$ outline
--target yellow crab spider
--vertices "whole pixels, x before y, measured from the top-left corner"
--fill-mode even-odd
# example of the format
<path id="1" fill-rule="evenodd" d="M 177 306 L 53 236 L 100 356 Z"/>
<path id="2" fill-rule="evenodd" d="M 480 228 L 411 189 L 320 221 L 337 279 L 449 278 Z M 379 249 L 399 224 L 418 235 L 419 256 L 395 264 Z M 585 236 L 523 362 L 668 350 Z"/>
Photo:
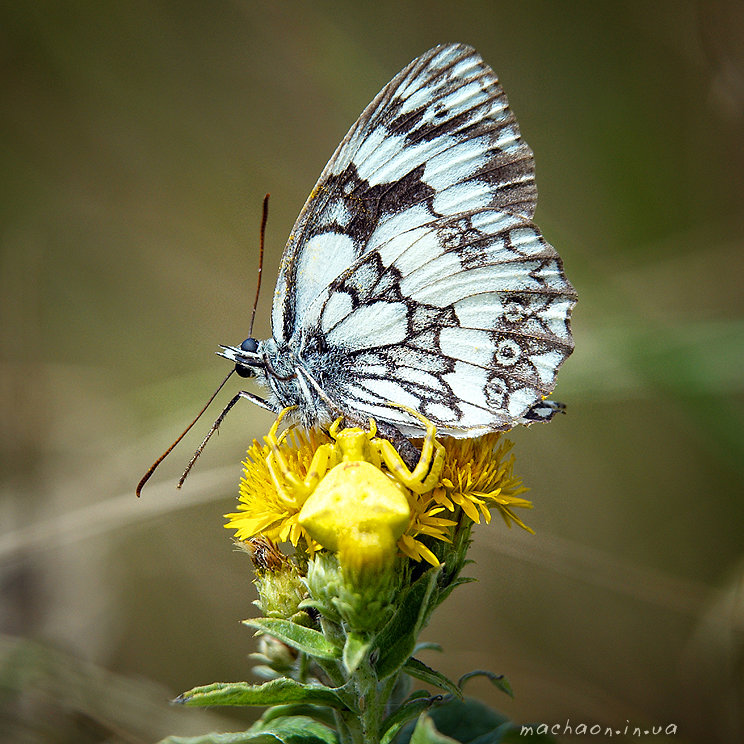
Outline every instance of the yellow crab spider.
<path id="1" fill-rule="evenodd" d="M 307 499 L 328 472 L 341 462 L 366 462 L 379 469 L 384 461 L 391 478 L 415 493 L 420 494 L 436 487 L 441 475 L 445 452 L 444 448 L 436 439 L 436 426 L 415 410 L 398 405 L 424 424 L 425 434 L 420 458 L 413 471 L 409 469 L 390 441 L 377 436 L 377 428 L 373 419 L 369 419 L 369 431 L 355 427 L 338 431 L 344 418 L 339 418 L 329 427 L 329 434 L 334 441 L 319 446 L 315 452 L 305 477 L 301 479 L 292 472 L 279 446 L 286 435 L 286 431 L 277 437 L 278 427 L 284 416 L 292 409 L 288 408 L 281 412 L 265 439 L 271 451 L 266 458 L 267 466 L 279 494 L 289 501 L 285 490 L 288 485 L 300 503 Z"/>

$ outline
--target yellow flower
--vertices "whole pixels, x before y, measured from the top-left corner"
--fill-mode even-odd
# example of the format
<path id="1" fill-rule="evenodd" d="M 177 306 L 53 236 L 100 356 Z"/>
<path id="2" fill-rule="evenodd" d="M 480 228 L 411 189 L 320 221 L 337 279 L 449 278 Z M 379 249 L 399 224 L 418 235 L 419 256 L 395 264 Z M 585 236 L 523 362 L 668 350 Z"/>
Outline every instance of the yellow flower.
<path id="1" fill-rule="evenodd" d="M 302 496 L 289 489 L 280 494 L 273 480 L 267 464 L 270 448 L 254 440 L 243 463 L 244 475 L 240 482 L 238 512 L 226 514 L 227 521 L 226 528 L 236 530 L 235 539 L 245 540 L 261 534 L 276 543 L 289 542 L 295 547 L 302 541 L 311 555 L 321 547 L 297 521 L 304 502 Z M 313 429 L 308 432 L 294 428 L 279 446 L 291 471 L 301 479 L 305 478 L 313 456 L 319 445 L 331 442 L 330 438 L 319 429 Z"/>
<path id="2" fill-rule="evenodd" d="M 527 531 L 532 532 L 511 510 L 516 507 L 532 508 L 531 502 L 518 496 L 528 490 L 513 473 L 514 456 L 509 454 L 513 444 L 500 433 L 491 433 L 477 438 L 457 439 L 445 436 L 441 441 L 445 449 L 444 463 L 439 485 L 431 491 L 411 498 L 412 517 L 409 526 L 397 545 L 403 553 L 414 560 L 425 560 L 433 565 L 438 565 L 439 561 L 429 548 L 418 538 L 426 536 L 449 543 L 452 530 L 458 523 L 458 508 L 469 521 L 480 524 L 480 514 L 488 524 L 491 518 L 490 508 L 498 509 L 508 527 L 512 521 Z M 448 512 L 454 519 L 445 518 Z"/>
<path id="3" fill-rule="evenodd" d="M 513 445 L 498 432 L 476 438 L 458 439 L 446 437 L 441 440 L 445 453 L 439 484 L 421 495 L 404 488 L 410 509 L 407 527 L 396 535 L 398 551 L 413 560 L 438 565 L 439 561 L 431 548 L 432 540 L 450 543 L 458 524 L 479 523 L 481 516 L 489 524 L 492 508 L 497 509 L 508 526 L 514 523 L 532 532 L 514 512 L 514 508 L 532 508 L 531 502 L 519 496 L 527 490 L 513 473 L 514 456 L 509 453 Z M 310 463 L 319 446 L 333 443 L 333 439 L 317 428 L 306 432 L 294 428 L 278 445 L 289 474 L 279 490 L 267 463 L 271 449 L 254 441 L 244 464 L 244 477 L 241 481 L 238 512 L 225 515 L 229 520 L 225 527 L 236 530 L 236 538 L 243 541 L 261 534 L 276 542 L 289 542 L 296 547 L 301 541 L 311 556 L 323 547 L 314 539 L 300 521 L 300 513 L 309 496 L 304 488 L 292 488 L 289 477 L 301 482 L 307 480 Z M 339 547 L 329 543 L 316 515 L 311 528 L 314 535 L 322 539 L 324 547 L 335 550 Z M 379 461 L 371 464 L 384 474 L 389 472 Z M 354 508 L 342 518 L 348 523 L 354 512 Z M 351 430 L 346 429 L 335 435 L 339 439 Z M 340 471 L 334 475 L 334 483 L 343 476 Z M 354 505 L 354 493 L 350 493 L 350 504 Z M 353 492 L 354 482 L 349 480 L 348 486 Z"/>
<path id="4" fill-rule="evenodd" d="M 508 527 L 514 522 L 527 531 L 532 532 L 512 511 L 513 507 L 532 508 L 531 502 L 518 496 L 528 490 L 513 473 L 514 455 L 510 453 L 514 443 L 502 437 L 502 433 L 491 433 L 475 439 L 448 439 L 444 441 L 446 456 L 441 481 L 444 492 L 436 494 L 440 503 L 452 512 L 453 505 L 458 505 L 473 522 L 480 524 L 479 509 L 486 523 L 490 523 L 491 513 L 489 508 L 497 508 Z"/>

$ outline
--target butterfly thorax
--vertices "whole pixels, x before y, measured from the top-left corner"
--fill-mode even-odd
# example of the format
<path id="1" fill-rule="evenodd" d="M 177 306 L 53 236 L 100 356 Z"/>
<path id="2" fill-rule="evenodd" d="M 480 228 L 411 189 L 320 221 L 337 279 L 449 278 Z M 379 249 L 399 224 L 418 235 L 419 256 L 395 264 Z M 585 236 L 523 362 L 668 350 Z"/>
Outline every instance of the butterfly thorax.
<path id="1" fill-rule="evenodd" d="M 329 349 L 322 334 L 318 334 L 306 329 L 299 338 L 292 339 L 288 342 L 277 342 L 274 338 L 261 342 L 261 348 L 267 363 L 262 370 L 266 382 L 278 404 L 277 410 L 290 406 L 297 406 L 297 418 L 308 424 L 329 424 L 342 412 L 334 400 L 333 393 L 348 371 L 348 362 L 337 349 Z"/>

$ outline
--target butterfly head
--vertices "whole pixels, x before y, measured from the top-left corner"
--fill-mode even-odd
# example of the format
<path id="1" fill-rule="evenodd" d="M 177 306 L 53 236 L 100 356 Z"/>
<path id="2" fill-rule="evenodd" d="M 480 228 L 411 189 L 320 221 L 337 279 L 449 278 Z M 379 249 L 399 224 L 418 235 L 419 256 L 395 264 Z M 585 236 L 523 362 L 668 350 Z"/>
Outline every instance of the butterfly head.
<path id="1" fill-rule="evenodd" d="M 238 375 L 244 378 L 256 377 L 257 373 L 257 368 L 261 368 L 265 366 L 264 357 L 261 347 L 261 343 L 253 338 L 249 337 L 242 342 L 239 347 L 226 346 L 222 346 L 223 350 L 217 353 L 221 356 L 235 362 L 235 370 Z"/>

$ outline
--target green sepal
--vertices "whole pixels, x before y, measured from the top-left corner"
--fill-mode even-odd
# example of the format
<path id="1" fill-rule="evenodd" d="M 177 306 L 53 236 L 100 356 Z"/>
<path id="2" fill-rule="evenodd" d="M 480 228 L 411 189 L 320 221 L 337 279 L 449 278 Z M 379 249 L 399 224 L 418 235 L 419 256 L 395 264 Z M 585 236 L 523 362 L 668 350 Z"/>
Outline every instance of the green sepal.
<path id="1" fill-rule="evenodd" d="M 442 567 L 429 569 L 412 585 L 400 603 L 393 617 L 375 638 L 374 647 L 371 653 L 371 658 L 376 659 L 374 666 L 378 679 L 383 679 L 398 671 L 413 652 L 417 638 L 429 614 L 429 603 Z"/>
<path id="2" fill-rule="evenodd" d="M 383 723 L 380 744 L 389 744 L 395 737 L 405 724 L 420 715 L 434 704 L 441 700 L 441 696 L 432 696 L 425 693 L 419 697 L 413 697 L 401 706 L 390 716 Z"/>
<path id="3" fill-rule="evenodd" d="M 514 698 L 513 688 L 503 674 L 496 674 L 492 672 L 484 670 L 475 670 L 462 676 L 458 681 L 458 687 L 462 689 L 469 679 L 480 676 L 483 676 L 489 679 L 493 685 L 506 694 Z"/>
<path id="4" fill-rule="evenodd" d="M 343 651 L 343 663 L 349 675 L 352 675 L 368 653 L 370 646 L 370 641 L 355 633 L 352 633 L 347 636 Z"/>
<path id="5" fill-rule="evenodd" d="M 316 658 L 335 660 L 341 656 L 340 649 L 328 641 L 323 634 L 315 630 L 294 623 L 287 620 L 272 618 L 256 618 L 242 621 L 246 625 L 276 638 L 290 646 L 300 651 Z"/>
<path id="6" fill-rule="evenodd" d="M 258 706 L 293 703 L 304 703 L 324 705 L 343 710 L 348 709 L 332 689 L 316 684 L 304 684 L 288 678 L 280 678 L 260 685 L 253 685 L 246 682 L 226 683 L 215 683 L 194 688 L 178 696 L 173 702 L 194 706 L 220 705 L 231 706 Z"/>
<path id="7" fill-rule="evenodd" d="M 407 660 L 403 666 L 403 671 L 407 674 L 421 681 L 436 687 L 445 691 L 457 698 L 463 699 L 461 688 L 443 674 L 429 667 L 418 659 L 412 657 Z"/>

